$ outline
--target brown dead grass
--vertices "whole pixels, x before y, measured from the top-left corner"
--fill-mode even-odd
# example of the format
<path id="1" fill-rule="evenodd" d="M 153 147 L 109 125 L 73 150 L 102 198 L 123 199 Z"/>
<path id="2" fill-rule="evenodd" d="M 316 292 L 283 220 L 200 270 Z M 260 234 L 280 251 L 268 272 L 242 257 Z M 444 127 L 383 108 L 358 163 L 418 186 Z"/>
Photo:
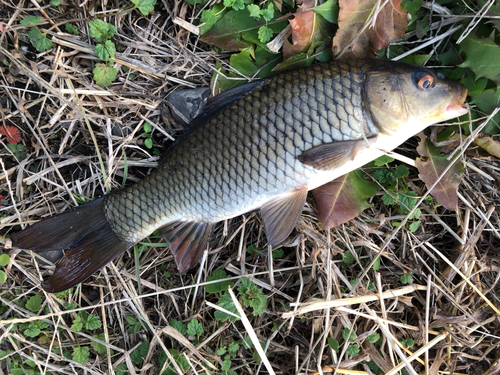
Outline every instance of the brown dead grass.
<path id="1" fill-rule="evenodd" d="M 35 261 L 34 254 L 12 250 L 7 282 L 0 286 L 0 347 L 14 361 L 34 360 L 36 372 L 109 374 L 122 363 L 130 374 L 160 374 L 158 352 L 174 348 L 189 361 L 190 373 L 220 372 L 223 359 L 214 352 L 219 348 L 249 336 L 264 345 L 264 363 L 252 358 L 253 349 L 240 349 L 230 368 L 239 374 L 269 373 L 294 374 L 328 373 L 357 374 L 371 373 L 365 362 L 371 360 L 387 373 L 469 374 L 494 374 L 500 371 L 499 267 L 500 251 L 500 162 L 472 147 L 462 156 L 468 166 L 460 188 L 459 209 L 455 212 L 420 204 L 422 225 L 414 234 L 393 224 L 406 218 L 395 215 L 375 196 L 372 207 L 352 222 L 330 231 L 319 231 L 313 204 L 307 207 L 297 226 L 297 237 L 284 248 L 284 256 L 269 263 L 266 250 L 254 256 L 245 251 L 249 245 L 265 245 L 258 215 L 250 214 L 219 225 L 203 265 L 189 274 L 179 275 L 169 252 L 163 247 L 148 247 L 136 262 L 133 251 L 128 251 L 62 300 L 39 289 L 40 280 L 54 266 Z M 181 130 L 170 121 L 163 97 L 176 88 L 208 85 L 216 62 L 225 64 L 228 56 L 217 54 L 172 20 L 177 17 L 189 21 L 198 14 L 183 1 L 162 0 L 157 6 L 161 11 L 144 18 L 137 12 L 114 15 L 124 2 L 111 0 L 92 11 L 116 26 L 118 80 L 108 89 L 98 88 L 91 79 L 95 57 L 85 21 L 74 22 L 81 36 L 68 35 L 59 25 L 49 32 L 55 47 L 46 53 L 36 53 L 27 38 L 28 27 L 19 25 L 20 20 L 36 12 L 51 14 L 42 29 L 66 19 L 85 18 L 90 1 L 81 7 L 40 8 L 36 1 L 21 1 L 19 5 L 2 1 L 0 23 L 6 31 L 1 34 L 1 115 L 6 124 L 20 128 L 28 158 L 19 161 L 3 147 L 0 177 L 2 200 L 0 227 L 5 236 L 36 220 L 74 207 L 77 196 L 93 198 L 120 187 L 126 174 L 126 183 L 134 183 L 156 166 L 157 157 L 143 147 L 142 126 L 145 120 L 153 124 L 155 147 L 160 149 Z M 214 319 L 216 298 L 204 292 L 205 278 L 218 268 L 226 269 L 236 281 L 244 274 L 262 288 L 268 297 L 267 309 L 262 317 L 254 317 L 245 309 L 247 320 L 224 324 Z M 88 346 L 96 333 L 104 333 L 105 355 L 99 355 L 91 348 L 89 360 L 84 366 L 50 349 L 58 348 L 71 353 L 75 347 Z M 197 344 L 171 327 L 172 318 L 186 323 L 196 317 L 203 325 L 204 333 Z M 103 324 L 99 330 L 78 332 L 71 328 L 73 321 L 81 310 L 100 316 Z M 328 338 L 343 343 L 342 330 L 351 330 L 360 349 L 359 356 L 349 357 L 344 344 L 337 353 L 328 346 Z M 20 324 L 39 320 L 49 324 L 37 338 L 30 338 L 19 329 Z M 44 304 L 35 314 L 24 307 L 26 299 L 40 293 Z M 142 343 L 151 343 L 141 365 L 134 363 L 130 355 Z M 423 196 L 427 191 L 413 168 L 409 180 L 410 187 Z M 341 264 L 342 254 L 359 250 L 357 262 L 348 266 Z M 138 332 L 130 334 L 127 316 L 131 316 L 142 325 Z M 414 284 L 404 287 L 399 279 L 403 273 L 412 273 Z M 375 346 L 366 339 L 371 333 L 379 333 L 383 342 Z M 114 126 L 130 128 L 130 135 L 112 135 Z M 377 273 L 370 268 L 371 261 L 380 254 L 381 266 Z M 409 141 L 405 154 L 415 157 L 415 141 Z M 6 359 L 0 361 L 0 374 L 11 372 Z M 400 341 L 413 338 L 415 345 L 407 349 Z M 62 305 L 74 301 L 77 307 L 67 310 Z M 352 282 L 361 276 L 360 284 L 354 290 Z"/>

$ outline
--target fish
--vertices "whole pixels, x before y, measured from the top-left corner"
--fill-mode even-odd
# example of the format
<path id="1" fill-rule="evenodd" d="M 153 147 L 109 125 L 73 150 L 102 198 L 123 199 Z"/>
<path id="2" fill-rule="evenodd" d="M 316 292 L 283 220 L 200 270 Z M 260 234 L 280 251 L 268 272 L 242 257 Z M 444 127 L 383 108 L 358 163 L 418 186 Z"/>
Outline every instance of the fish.
<path id="1" fill-rule="evenodd" d="M 217 222 L 259 209 L 269 246 L 276 246 L 285 240 L 293 230 L 305 204 L 308 191 L 327 183 L 387 153 L 430 125 L 467 113 L 466 88 L 431 70 L 403 63 L 376 59 L 351 59 L 316 64 L 241 85 L 213 97 L 202 112 L 165 152 L 155 170 L 138 183 L 103 196 L 73 209 L 45 219 L 12 235 L 12 246 L 41 253 L 53 250 L 63 250 L 64 254 L 51 275 L 42 282 L 43 289 L 53 293 L 65 290 L 82 282 L 113 259 L 157 229 L 169 245 L 179 271 L 184 272 L 195 266 L 208 244 Z"/>

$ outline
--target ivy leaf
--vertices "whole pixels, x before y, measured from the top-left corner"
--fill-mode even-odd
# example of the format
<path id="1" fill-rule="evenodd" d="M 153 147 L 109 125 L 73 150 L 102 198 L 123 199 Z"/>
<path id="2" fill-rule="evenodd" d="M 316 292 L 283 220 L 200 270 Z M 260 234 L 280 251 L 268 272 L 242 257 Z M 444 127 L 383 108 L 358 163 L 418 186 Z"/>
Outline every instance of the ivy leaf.
<path id="1" fill-rule="evenodd" d="M 170 323 L 170 325 L 182 334 L 184 334 L 183 335 L 187 333 L 187 326 L 181 322 L 175 319 L 172 319 Z"/>
<path id="2" fill-rule="evenodd" d="M 342 336 L 345 342 L 346 341 L 354 341 L 356 337 L 353 331 L 351 331 L 348 327 L 344 327 L 342 332 Z"/>
<path id="3" fill-rule="evenodd" d="M 274 18 L 274 6 L 272 2 L 269 2 L 267 8 L 261 10 L 261 13 L 264 20 L 269 22 L 270 21 Z"/>
<path id="4" fill-rule="evenodd" d="M 26 308 L 31 311 L 33 312 L 37 312 L 40 310 L 42 302 L 42 297 L 39 295 L 37 294 L 29 298 L 26 304 Z"/>
<path id="5" fill-rule="evenodd" d="M 40 16 L 29 16 L 20 21 L 21 26 L 22 25 L 29 25 L 33 26 L 41 22 L 41 20 Z"/>
<path id="6" fill-rule="evenodd" d="M 388 46 L 392 40 L 404 37 L 404 33 L 408 23 L 407 18 L 407 14 L 401 7 L 401 0 L 391 0 L 379 11 L 374 28 L 368 28 L 359 35 L 351 45 L 351 42 L 366 23 L 375 7 L 378 0 L 340 0 L 339 3 L 340 8 L 338 20 L 339 28 L 333 40 L 333 45 L 332 49 L 334 55 L 339 54 L 346 46 L 350 45 L 349 49 L 343 56 L 343 58 L 364 57 L 374 57 L 374 52 Z"/>
<path id="7" fill-rule="evenodd" d="M 480 93 L 471 95 L 472 99 L 471 104 L 476 104 L 479 109 L 485 113 L 489 114 L 499 106 L 500 106 L 500 89 L 497 88 L 496 90 L 490 89 L 484 91 Z M 483 133 L 494 135 L 496 135 L 499 133 L 500 113 L 497 113 L 488 123 L 483 130 Z"/>
<path id="8" fill-rule="evenodd" d="M 73 330 L 74 330 L 78 332 L 82 330 L 84 322 L 83 324 L 82 318 L 79 314 L 73 321 L 71 328 Z"/>
<path id="9" fill-rule="evenodd" d="M 24 330 L 24 334 L 29 337 L 33 337 L 31 338 L 37 337 L 40 333 L 41 332 L 37 324 L 36 323 L 32 323 L 30 324 L 29 324 L 28 328 Z"/>
<path id="10" fill-rule="evenodd" d="M 90 351 L 89 347 L 84 346 L 86 347 L 79 347 L 75 348 L 72 354 L 72 360 L 83 365 L 87 361 L 89 357 Z"/>
<path id="11" fill-rule="evenodd" d="M 16 144 L 20 142 L 21 140 L 21 136 L 17 127 L 13 126 L 5 125 L 1 126 L 0 127 L 0 134 L 5 136 L 7 141 L 11 144 Z"/>
<path id="12" fill-rule="evenodd" d="M 106 353 L 106 346 L 98 342 L 92 341 L 91 344 L 92 347 L 98 354 L 103 355 Z M 104 333 L 99 333 L 101 334 L 93 335 L 93 337 L 98 339 L 102 341 L 105 341 L 105 337 Z"/>
<path id="13" fill-rule="evenodd" d="M 352 357 L 354 357 L 358 355 L 360 351 L 360 349 L 358 345 L 354 344 L 355 345 L 349 345 L 347 348 L 346 352 Z"/>
<path id="14" fill-rule="evenodd" d="M 130 357 L 133 362 L 138 365 L 141 365 L 145 356 L 146 356 L 149 350 L 150 343 L 149 342 L 145 342 L 145 343 L 140 344 L 137 349 L 136 349 L 131 353 Z"/>
<path id="15" fill-rule="evenodd" d="M 201 336 L 203 333 L 203 327 L 201 323 L 196 319 L 193 319 L 188 323 L 187 328 L 187 334 L 190 336 Z"/>
<path id="16" fill-rule="evenodd" d="M 487 38 L 480 38 L 473 33 L 472 33 L 460 43 L 460 52 L 466 55 L 465 61 L 459 66 L 470 68 L 475 73 L 476 77 L 484 77 L 493 81 L 498 85 L 500 85 L 500 46 L 495 43 L 495 37 L 494 32 Z"/>
<path id="17" fill-rule="evenodd" d="M 254 284 L 251 280 L 246 277 L 241 277 L 241 283 L 238 288 L 242 298 L 242 303 L 244 306 L 248 306 L 252 307 L 252 312 L 254 316 L 258 316 L 262 315 L 267 305 L 267 296 L 263 293 L 261 289 Z"/>
<path id="18" fill-rule="evenodd" d="M 94 38 L 98 42 L 104 42 L 107 40 L 112 38 L 115 32 L 115 27 L 111 24 L 103 21 L 99 19 L 94 20 L 89 22 L 89 30 L 90 36 Z"/>
<path id="19" fill-rule="evenodd" d="M 94 330 L 100 328 L 102 325 L 102 323 L 98 316 L 93 315 L 89 315 L 86 320 L 85 325 L 86 329 L 90 330 Z"/>
<path id="20" fill-rule="evenodd" d="M 204 22 L 206 24 L 204 25 L 207 30 L 211 28 L 216 22 L 217 20 L 216 13 L 212 10 L 203 10 L 201 15 L 200 20 L 203 24 Z"/>
<path id="21" fill-rule="evenodd" d="M 261 11 L 258 5 L 254 4 L 249 4 L 248 6 L 247 4 L 247 9 L 249 12 L 250 17 L 252 17 L 256 19 L 260 19 L 261 15 Z"/>
<path id="22" fill-rule="evenodd" d="M 132 2 L 143 15 L 145 16 L 149 15 L 149 13 L 154 11 L 154 7 L 156 4 L 156 0 L 132 0 Z"/>
<path id="23" fill-rule="evenodd" d="M 28 36 L 32 44 L 38 52 L 43 52 L 48 50 L 52 48 L 52 41 L 49 39 L 43 34 L 41 32 L 37 27 L 32 27 L 28 33 Z"/>
<path id="24" fill-rule="evenodd" d="M 234 283 L 230 280 L 226 280 L 218 283 L 211 284 L 205 285 L 205 289 L 207 293 L 219 293 L 227 290 L 230 285 L 231 287 Z M 225 271 L 221 269 L 216 269 L 211 275 L 207 277 L 207 281 L 222 280 L 227 278 L 228 277 Z"/>
<path id="25" fill-rule="evenodd" d="M 425 183 L 429 190 L 432 186 L 443 173 L 450 163 L 447 159 L 447 156 L 441 156 L 438 150 L 422 132 L 420 136 L 421 140 L 417 150 L 422 157 L 416 159 L 416 165 L 419 171 L 419 176 Z M 464 167 L 459 159 L 446 173 L 440 180 L 430 193 L 441 205 L 450 210 L 456 210 L 458 203 L 458 197 L 457 192 L 460 181 L 460 177 L 464 171 Z"/>
<path id="26" fill-rule="evenodd" d="M 116 69 L 105 64 L 97 64 L 93 71 L 95 81 L 98 86 L 103 87 L 109 86 L 116 78 L 117 73 Z"/>
<path id="27" fill-rule="evenodd" d="M 330 228 L 335 227 L 352 219 L 361 213 L 362 211 L 371 206 L 364 200 L 376 194 L 378 190 L 378 185 L 359 176 L 357 171 L 353 171 L 341 177 L 314 190 L 313 195 L 317 205 L 319 223 L 324 228 Z"/>
<path id="28" fill-rule="evenodd" d="M 273 34 L 273 30 L 266 26 L 261 26 L 258 31 L 258 36 L 261 43 L 266 43 L 271 40 Z"/>
<path id="29" fill-rule="evenodd" d="M 97 44 L 95 48 L 95 53 L 98 58 L 105 61 L 111 61 L 113 57 L 114 58 L 116 50 L 115 45 L 112 41 L 108 40 L 106 40 L 104 44 Z"/>
<path id="30" fill-rule="evenodd" d="M 76 35 L 79 35 L 79 31 L 71 24 L 70 23 L 66 23 L 65 26 L 65 30 L 69 33 Z"/>

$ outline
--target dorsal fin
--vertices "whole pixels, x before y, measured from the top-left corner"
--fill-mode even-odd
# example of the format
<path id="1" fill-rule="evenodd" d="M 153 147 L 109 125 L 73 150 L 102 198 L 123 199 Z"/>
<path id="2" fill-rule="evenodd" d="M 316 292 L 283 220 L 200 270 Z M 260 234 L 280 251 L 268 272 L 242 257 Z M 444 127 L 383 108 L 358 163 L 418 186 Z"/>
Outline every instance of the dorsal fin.
<path id="1" fill-rule="evenodd" d="M 182 221 L 179 220 L 168 224 L 158 229 L 159 232 L 169 244 L 169 247 L 174 257 L 177 266 L 180 272 L 184 272 L 195 266 L 206 247 L 215 223 Z"/>

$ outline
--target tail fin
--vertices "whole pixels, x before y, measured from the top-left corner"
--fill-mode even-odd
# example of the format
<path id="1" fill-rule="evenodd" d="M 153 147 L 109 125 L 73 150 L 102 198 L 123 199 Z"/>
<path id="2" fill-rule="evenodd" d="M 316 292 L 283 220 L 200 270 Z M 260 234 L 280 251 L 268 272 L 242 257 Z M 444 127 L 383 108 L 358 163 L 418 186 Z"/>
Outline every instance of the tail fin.
<path id="1" fill-rule="evenodd" d="M 64 213 L 43 220 L 12 236 L 13 246 L 24 249 L 30 249 L 39 254 L 49 250 L 66 250 L 65 254 L 61 260 L 57 263 L 55 272 L 42 283 L 42 288 L 48 292 L 55 293 L 68 289 L 85 280 L 110 261 L 133 245 L 132 243 L 121 240 L 113 232 L 104 215 L 102 197 L 91 202 Z"/>

